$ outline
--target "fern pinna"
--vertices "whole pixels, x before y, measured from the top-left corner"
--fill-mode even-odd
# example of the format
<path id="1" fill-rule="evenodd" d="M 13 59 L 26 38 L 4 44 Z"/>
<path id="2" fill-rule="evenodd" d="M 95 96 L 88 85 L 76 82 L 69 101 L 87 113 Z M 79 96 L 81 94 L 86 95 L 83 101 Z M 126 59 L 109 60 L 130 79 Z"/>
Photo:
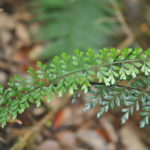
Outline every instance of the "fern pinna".
<path id="1" fill-rule="evenodd" d="M 140 124 L 141 128 L 149 124 L 150 116 L 150 77 L 149 79 L 150 71 L 150 49 L 146 50 L 145 51 L 139 48 L 135 49 L 127 48 L 123 50 L 119 50 L 114 48 L 106 49 L 108 48 L 99 49 L 99 53 L 95 53 L 94 50 L 90 49 L 86 52 L 82 52 L 78 50 L 75 50 L 73 55 L 68 55 L 64 52 L 59 58 L 58 56 L 54 57 L 50 63 L 46 64 L 42 64 L 41 62 L 37 62 L 38 70 L 34 70 L 31 66 L 28 70 L 29 75 L 24 79 L 16 75 L 9 81 L 7 90 L 0 86 L 0 122 L 2 127 L 6 126 L 6 122 L 11 122 L 15 117 L 16 119 L 18 113 L 23 113 L 25 109 L 29 107 L 31 103 L 35 103 L 39 107 L 45 96 L 46 96 L 49 101 L 55 97 L 60 97 L 67 93 L 69 93 L 75 99 L 77 95 L 81 92 L 86 93 L 90 93 L 88 97 L 88 101 L 85 105 L 84 111 L 88 110 L 92 107 L 100 106 L 99 112 L 97 113 L 97 117 L 99 117 L 110 109 L 115 109 L 118 107 L 124 114 L 121 119 L 123 124 L 129 117 L 129 115 L 133 115 L 136 110 L 142 117 Z"/>

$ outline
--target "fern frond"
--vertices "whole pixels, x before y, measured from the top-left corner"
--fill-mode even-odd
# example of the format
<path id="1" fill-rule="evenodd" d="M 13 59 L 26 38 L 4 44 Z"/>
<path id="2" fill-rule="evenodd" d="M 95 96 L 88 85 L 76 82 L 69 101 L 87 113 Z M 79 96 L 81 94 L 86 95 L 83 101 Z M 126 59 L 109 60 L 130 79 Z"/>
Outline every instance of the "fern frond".
<path id="1" fill-rule="evenodd" d="M 120 107 L 125 114 L 122 119 L 123 124 L 128 118 L 130 113 L 132 116 L 134 111 L 139 111 L 143 117 L 141 127 L 149 123 L 150 113 L 150 77 L 149 79 L 150 71 L 150 49 L 144 51 L 141 49 L 134 49 L 128 48 L 123 50 L 113 49 L 115 48 L 110 49 L 104 48 L 99 51 L 99 53 L 95 53 L 94 50 L 90 49 L 86 52 L 82 52 L 76 49 L 73 55 L 67 55 L 66 53 L 62 53 L 61 57 L 56 56 L 50 63 L 46 64 L 42 64 L 41 62 L 37 62 L 38 70 L 34 70 L 33 68 L 29 68 L 28 72 L 29 74 L 26 79 L 16 76 L 9 81 L 7 89 L 0 88 L 0 122 L 4 127 L 7 121 L 10 121 L 14 118 L 16 118 L 18 113 L 21 113 L 30 106 L 30 103 L 34 103 L 38 106 L 40 106 L 46 95 L 48 100 L 50 100 L 55 97 L 60 97 L 69 92 L 70 96 L 80 92 L 86 93 L 90 93 L 90 88 L 98 84 L 97 89 L 100 94 L 95 94 L 95 96 L 99 97 L 96 103 L 92 103 L 93 106 L 96 106 L 97 102 L 102 106 L 98 115 L 99 116 L 106 112 L 110 109 L 114 109 L 116 106 Z M 90 103 L 85 105 L 89 108 L 91 107 Z"/>
<path id="2" fill-rule="evenodd" d="M 115 15 L 114 11 L 111 7 L 112 1 L 110 0 L 76 0 L 72 1 L 68 0 L 44 0 L 42 1 L 40 0 L 35 2 L 36 6 L 35 10 L 37 14 L 36 20 L 41 24 L 39 31 L 37 35 L 38 40 L 42 40 L 49 41 L 47 45 L 44 52 L 41 54 L 42 58 L 48 58 L 59 54 L 63 52 L 72 53 L 72 49 L 73 50 L 78 47 L 80 49 L 85 50 L 89 48 L 92 48 L 96 50 L 107 45 L 111 45 L 108 39 L 112 39 L 112 36 L 115 35 L 119 28 L 115 20 Z"/>

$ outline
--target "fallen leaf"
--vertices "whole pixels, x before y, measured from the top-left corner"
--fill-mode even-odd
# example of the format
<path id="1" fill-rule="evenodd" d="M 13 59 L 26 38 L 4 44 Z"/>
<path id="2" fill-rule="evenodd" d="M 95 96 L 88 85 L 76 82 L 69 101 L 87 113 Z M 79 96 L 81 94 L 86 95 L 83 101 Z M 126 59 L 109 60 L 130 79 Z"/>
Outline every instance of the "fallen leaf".
<path id="1" fill-rule="evenodd" d="M 125 126 L 121 129 L 120 134 L 122 141 L 127 150 L 149 150 L 142 142 L 139 137 L 138 133 L 134 127 L 134 126 L 128 124 L 128 125 Z"/>
<path id="2" fill-rule="evenodd" d="M 61 144 L 62 145 L 66 148 L 72 150 L 77 148 L 76 145 L 77 145 L 76 141 L 77 143 L 75 133 L 74 132 L 65 130 L 65 131 L 58 132 L 56 135 L 56 137 Z"/>
<path id="3" fill-rule="evenodd" d="M 81 131 L 79 130 L 76 134 L 76 135 L 78 139 L 79 140 L 85 143 L 93 148 L 93 150 L 109 150 L 104 139 L 95 131 L 91 130 L 81 130 Z"/>
<path id="4" fill-rule="evenodd" d="M 47 140 L 43 142 L 41 142 L 43 143 L 39 145 L 37 149 L 36 147 L 36 150 L 62 150 L 60 147 L 60 146 L 56 141 L 52 140 Z"/>

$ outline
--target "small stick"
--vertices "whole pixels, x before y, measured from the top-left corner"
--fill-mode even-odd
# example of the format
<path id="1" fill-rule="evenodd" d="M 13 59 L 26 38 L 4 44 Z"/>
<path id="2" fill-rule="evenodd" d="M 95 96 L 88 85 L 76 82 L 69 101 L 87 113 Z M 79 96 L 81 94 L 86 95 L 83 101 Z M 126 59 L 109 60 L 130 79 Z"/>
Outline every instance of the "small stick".
<path id="1" fill-rule="evenodd" d="M 117 0 L 112 0 L 115 8 L 115 13 L 119 23 L 120 23 L 120 24 L 122 28 L 122 29 L 126 35 L 128 37 L 118 46 L 117 47 L 118 49 L 122 49 L 129 46 L 130 45 L 134 42 L 135 38 L 135 36 L 132 31 L 129 27 L 120 9 L 116 1 Z"/>
<path id="2" fill-rule="evenodd" d="M 133 43 L 135 39 L 131 36 L 129 37 L 128 37 L 116 47 L 119 49 L 122 49 L 126 47 L 127 47 Z"/>

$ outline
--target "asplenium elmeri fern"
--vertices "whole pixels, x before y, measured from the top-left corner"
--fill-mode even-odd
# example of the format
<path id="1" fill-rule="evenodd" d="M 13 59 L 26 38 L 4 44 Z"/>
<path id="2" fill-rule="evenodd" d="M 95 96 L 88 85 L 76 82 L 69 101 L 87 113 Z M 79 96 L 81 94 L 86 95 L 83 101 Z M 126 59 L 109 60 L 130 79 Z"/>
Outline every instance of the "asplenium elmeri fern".
<path id="1" fill-rule="evenodd" d="M 46 64 L 42 64 L 41 62 L 37 62 L 38 70 L 31 69 L 30 67 L 28 71 L 29 75 L 24 79 L 16 75 L 14 78 L 12 78 L 8 84 L 8 89 L 3 89 L 2 85 L 0 88 L 0 122 L 2 126 L 6 126 L 6 122 L 9 122 L 16 118 L 18 113 L 23 113 L 25 109 L 29 107 L 31 103 L 35 103 L 39 107 L 45 96 L 48 101 L 55 97 L 60 97 L 67 93 L 72 94 L 73 99 L 81 92 L 86 93 L 90 93 L 89 100 L 85 105 L 84 111 L 88 110 L 92 107 L 100 106 L 99 111 L 97 115 L 99 117 L 110 109 L 114 109 L 118 108 L 120 111 L 125 112 L 121 120 L 123 124 L 129 117 L 129 115 L 133 115 L 135 111 L 139 112 L 142 117 L 141 122 L 141 127 L 143 127 L 147 124 L 149 124 L 150 116 L 150 49 L 146 50 L 138 49 L 134 49 L 128 48 L 123 50 L 113 49 L 115 48 L 110 49 L 104 48 L 99 51 L 99 53 L 95 53 L 94 50 L 90 49 L 86 52 L 82 52 L 78 50 L 75 50 L 73 55 L 67 55 L 66 53 L 62 53 L 61 57 L 56 56 L 50 63 Z"/>

